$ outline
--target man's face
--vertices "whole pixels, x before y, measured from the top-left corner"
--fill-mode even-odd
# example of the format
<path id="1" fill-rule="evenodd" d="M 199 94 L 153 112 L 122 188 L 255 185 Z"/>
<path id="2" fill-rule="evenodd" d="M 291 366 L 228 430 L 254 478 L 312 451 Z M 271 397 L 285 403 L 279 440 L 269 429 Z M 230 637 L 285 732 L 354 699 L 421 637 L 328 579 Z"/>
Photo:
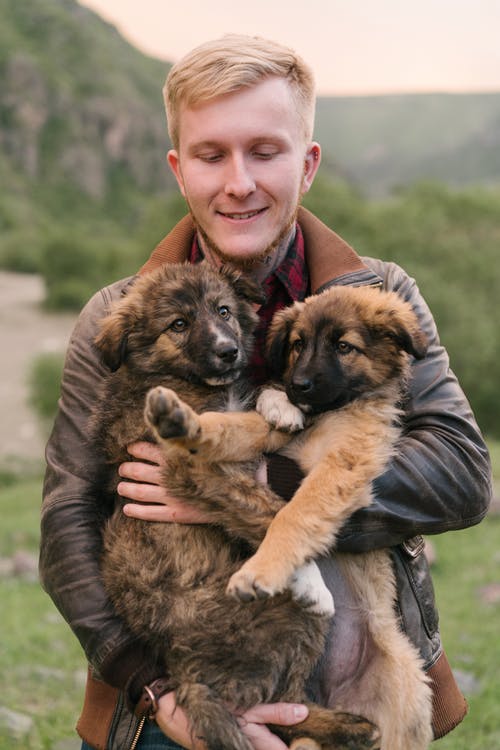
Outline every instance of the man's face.
<path id="1" fill-rule="evenodd" d="M 287 233 L 293 223 L 300 198 L 309 189 L 319 165 L 320 151 L 318 144 L 305 142 L 302 126 L 288 83 L 281 78 L 269 78 L 250 88 L 216 98 L 195 106 L 182 107 L 179 114 L 179 150 L 169 151 L 168 160 L 199 229 L 203 244 L 225 260 L 237 265 L 247 264 L 270 253 Z"/>

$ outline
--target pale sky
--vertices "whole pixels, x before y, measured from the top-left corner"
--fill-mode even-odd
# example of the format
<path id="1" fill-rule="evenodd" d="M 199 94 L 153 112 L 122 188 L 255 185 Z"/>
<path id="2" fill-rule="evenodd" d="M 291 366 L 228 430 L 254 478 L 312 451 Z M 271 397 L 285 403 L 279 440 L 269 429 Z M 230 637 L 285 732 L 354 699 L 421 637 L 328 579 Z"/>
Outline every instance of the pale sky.
<path id="1" fill-rule="evenodd" d="M 367 94 L 432 91 L 500 91 L 500 0 L 299 0 L 248 0 L 244 3 L 233 0 L 79 0 L 118 28 L 128 40 L 150 55 L 174 62 L 196 45 L 229 32 L 256 34 L 281 42 L 296 49 L 314 68 L 319 95 Z"/>

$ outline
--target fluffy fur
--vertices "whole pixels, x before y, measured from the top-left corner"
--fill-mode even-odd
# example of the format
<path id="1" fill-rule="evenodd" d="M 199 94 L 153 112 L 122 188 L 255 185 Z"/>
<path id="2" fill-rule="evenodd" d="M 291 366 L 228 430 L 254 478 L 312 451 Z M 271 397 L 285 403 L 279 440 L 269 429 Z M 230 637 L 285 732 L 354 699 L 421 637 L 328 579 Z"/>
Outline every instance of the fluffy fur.
<path id="1" fill-rule="evenodd" d="M 242 711 L 258 703 L 280 700 L 306 701 L 305 683 L 323 650 L 332 611 L 331 596 L 325 591 L 314 564 L 307 564 L 291 577 L 289 589 L 271 598 L 244 603 L 226 594 L 227 581 L 256 549 L 283 502 L 266 487 L 255 482 L 254 475 L 260 457 L 254 450 L 246 463 L 240 454 L 237 461 L 209 460 L 172 440 L 185 416 L 210 409 L 221 417 L 224 410 L 248 407 L 248 395 L 243 373 L 253 343 L 251 334 L 256 321 L 252 303 L 261 301 L 258 287 L 236 274 L 201 264 L 197 266 L 168 266 L 138 281 L 105 321 L 96 342 L 112 372 L 106 380 L 94 413 L 92 435 L 108 456 L 109 467 L 101 486 L 110 488 L 102 499 L 111 516 L 105 528 L 102 567 L 105 584 L 116 609 L 136 634 L 165 660 L 178 703 L 188 712 L 195 736 L 203 737 L 209 750 L 252 750 L 232 711 Z M 172 493 L 211 513 L 213 524 L 191 525 L 150 523 L 124 517 L 119 499 L 114 493 L 116 465 L 127 458 L 126 445 L 138 439 L 151 439 L 160 415 L 165 416 L 163 394 L 176 393 L 185 400 L 174 403 L 162 425 L 162 439 L 167 455 L 166 484 Z M 379 733 L 372 723 L 354 714 L 310 705 L 309 718 L 294 727 L 272 727 L 294 748 L 358 750 L 379 747 Z M 275 431 L 274 447 L 287 443 L 289 436 Z M 145 395 L 152 389 L 147 408 L 149 425 L 143 415 Z M 258 414 L 252 413 L 256 420 L 267 425 Z"/>
<path id="2" fill-rule="evenodd" d="M 255 413 L 197 415 L 170 390 L 159 388 L 148 395 L 147 415 L 169 455 L 187 450 L 196 451 L 197 462 L 205 461 L 205 476 L 209 475 L 214 461 L 240 461 L 277 448 L 286 429 L 302 429 L 281 451 L 298 462 L 306 476 L 293 498 L 277 512 L 255 554 L 229 579 L 228 592 L 243 602 L 274 601 L 286 591 L 299 567 L 333 548 L 336 536 L 348 516 L 371 501 L 371 482 L 382 473 L 398 441 L 399 404 L 409 372 L 410 355 L 418 359 L 425 355 L 426 342 L 411 307 L 395 293 L 376 289 L 335 287 L 279 313 L 273 322 L 269 342 L 269 356 L 286 391 L 264 391 L 257 406 L 265 417 Z M 356 605 L 365 652 L 344 682 L 332 675 L 331 703 L 342 709 L 367 716 L 381 729 L 383 750 L 424 750 L 431 740 L 431 695 L 417 651 L 401 631 L 394 611 L 395 585 L 389 551 L 381 550 L 361 555 L 339 555 L 339 564 Z M 203 476 L 196 475 L 197 491 L 205 495 Z"/>

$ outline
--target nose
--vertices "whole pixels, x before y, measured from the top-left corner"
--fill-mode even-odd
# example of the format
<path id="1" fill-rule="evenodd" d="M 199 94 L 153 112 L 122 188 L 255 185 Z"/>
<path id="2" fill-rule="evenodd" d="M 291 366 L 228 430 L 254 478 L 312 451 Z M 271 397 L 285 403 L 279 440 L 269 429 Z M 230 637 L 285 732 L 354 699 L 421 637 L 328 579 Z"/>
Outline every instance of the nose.
<path id="1" fill-rule="evenodd" d="M 305 375 L 301 376 L 293 377 L 291 385 L 294 391 L 299 394 L 306 394 L 310 392 L 313 387 L 313 383 L 311 378 Z"/>
<path id="2" fill-rule="evenodd" d="M 227 195 L 233 196 L 241 200 L 253 192 L 256 188 L 255 182 L 250 172 L 243 156 L 236 155 L 228 162 L 226 178 L 225 191 Z"/>
<path id="3" fill-rule="evenodd" d="M 230 364 L 235 361 L 238 355 L 238 348 L 232 343 L 228 342 L 219 345 L 215 351 L 216 356 L 220 359 L 226 364 Z"/>

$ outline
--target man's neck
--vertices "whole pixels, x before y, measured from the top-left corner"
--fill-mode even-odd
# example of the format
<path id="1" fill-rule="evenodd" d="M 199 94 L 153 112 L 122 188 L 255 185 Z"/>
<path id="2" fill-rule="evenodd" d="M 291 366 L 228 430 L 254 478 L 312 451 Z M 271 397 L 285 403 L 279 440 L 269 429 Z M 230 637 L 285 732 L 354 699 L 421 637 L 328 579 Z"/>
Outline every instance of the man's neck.
<path id="1" fill-rule="evenodd" d="M 273 274 L 285 259 L 291 246 L 295 240 L 296 230 L 295 224 L 288 234 L 284 237 L 276 248 L 270 254 L 250 265 L 245 269 L 245 273 L 260 283 Z M 218 266 L 222 262 L 212 250 L 206 246 L 198 233 L 198 243 L 205 258 L 211 263 Z"/>

